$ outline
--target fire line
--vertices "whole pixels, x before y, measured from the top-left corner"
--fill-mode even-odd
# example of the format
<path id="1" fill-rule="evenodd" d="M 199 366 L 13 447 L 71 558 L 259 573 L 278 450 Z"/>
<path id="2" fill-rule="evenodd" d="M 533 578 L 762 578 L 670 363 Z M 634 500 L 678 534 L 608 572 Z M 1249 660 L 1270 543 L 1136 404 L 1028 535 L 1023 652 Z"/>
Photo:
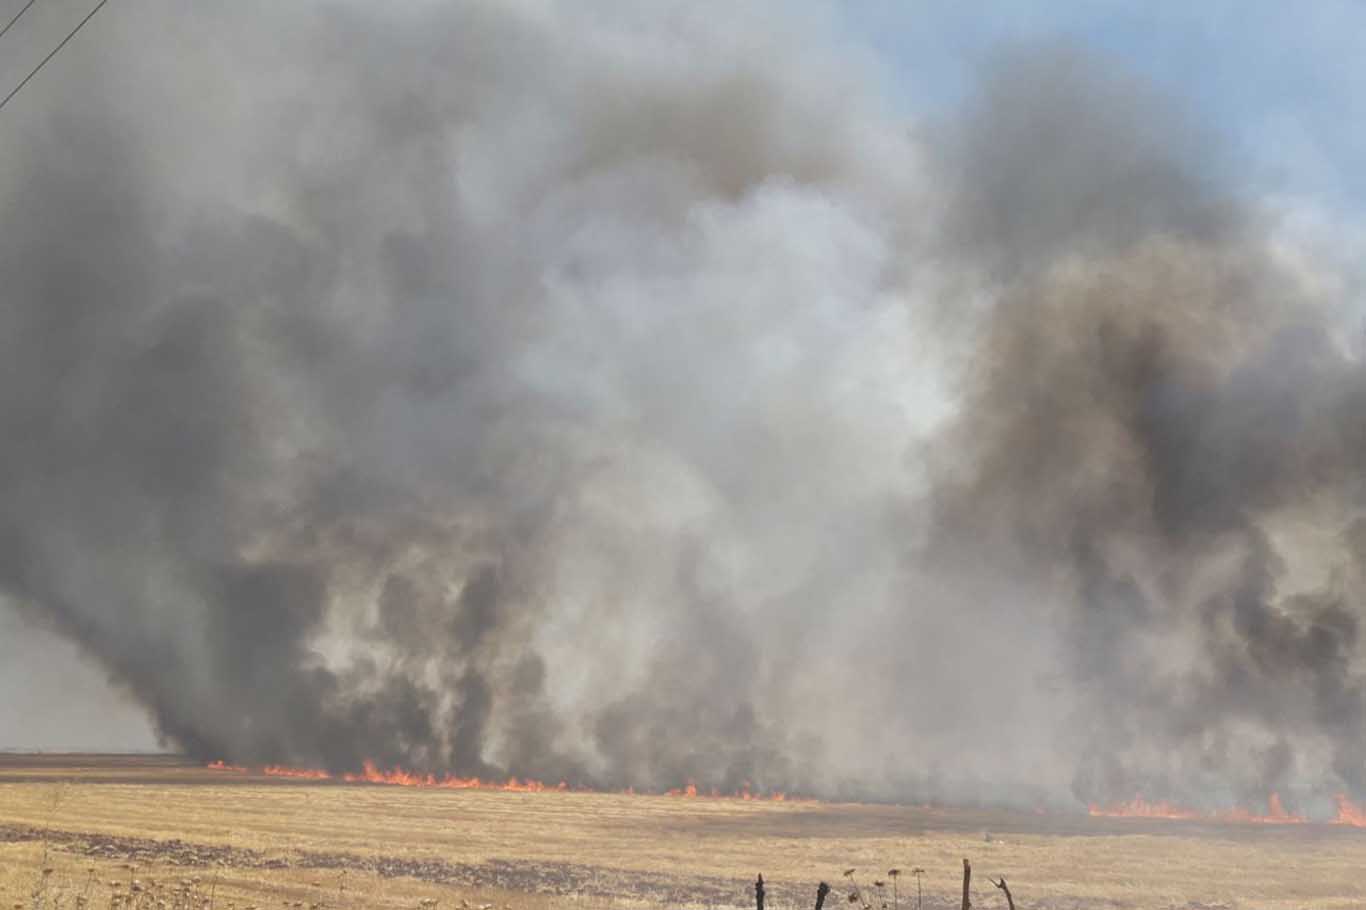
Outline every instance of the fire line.
<path id="1" fill-rule="evenodd" d="M 415 773 L 399 768 L 384 770 L 367 760 L 359 772 L 335 774 L 321 769 L 297 768 L 280 765 L 267 765 L 258 769 L 264 776 L 303 780 L 325 781 L 458 790 L 486 790 L 529 793 L 540 792 L 595 792 L 588 788 L 573 788 L 565 781 L 549 784 L 536 780 L 511 777 L 504 781 L 495 781 L 478 778 Z M 747 785 L 735 793 L 723 794 L 714 789 L 703 794 L 691 780 L 684 787 L 669 789 L 658 795 L 686 798 L 700 797 L 785 802 L 789 799 L 784 792 L 777 791 L 765 794 L 756 793 Z M 248 773 L 250 769 L 218 760 L 205 766 L 210 770 L 223 772 Z M 634 788 L 629 788 L 622 793 L 635 796 Z"/>

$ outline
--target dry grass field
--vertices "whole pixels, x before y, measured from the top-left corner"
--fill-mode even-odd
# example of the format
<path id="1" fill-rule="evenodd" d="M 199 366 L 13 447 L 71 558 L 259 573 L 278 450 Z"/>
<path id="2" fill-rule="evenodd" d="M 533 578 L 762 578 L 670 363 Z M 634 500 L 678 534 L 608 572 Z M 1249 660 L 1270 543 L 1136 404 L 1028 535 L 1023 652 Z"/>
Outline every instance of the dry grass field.
<path id="1" fill-rule="evenodd" d="M 835 886 L 826 910 L 847 906 L 850 866 L 876 909 L 892 892 L 871 885 L 890 868 L 924 867 L 924 908 L 958 907 L 962 857 L 973 859 L 975 908 L 1006 907 L 987 876 L 1006 875 L 1021 908 L 1366 908 L 1366 831 L 1320 826 L 1260 827 L 891 807 L 602 794 L 459 791 L 285 780 L 201 769 L 169 759 L 33 758 L 0 757 L 0 910 L 359 910 L 367 907 L 451 910 L 751 906 L 753 875 L 763 872 L 772 910 L 810 907 L 818 880 Z M 915 907 L 915 882 L 906 873 L 899 879 L 900 907 Z"/>

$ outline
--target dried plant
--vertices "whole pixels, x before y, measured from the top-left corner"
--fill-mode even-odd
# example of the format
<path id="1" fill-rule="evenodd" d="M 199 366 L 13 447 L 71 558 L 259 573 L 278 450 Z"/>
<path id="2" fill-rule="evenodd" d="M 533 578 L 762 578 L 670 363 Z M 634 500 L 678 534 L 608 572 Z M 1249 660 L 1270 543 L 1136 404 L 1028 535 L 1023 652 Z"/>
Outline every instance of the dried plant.
<path id="1" fill-rule="evenodd" d="M 858 903 L 862 908 L 862 910 L 872 910 L 871 904 L 867 899 L 861 887 L 855 877 L 855 869 L 851 868 L 844 871 L 844 876 L 849 879 L 854 889 L 848 896 L 848 903 Z"/>
<path id="2" fill-rule="evenodd" d="M 922 910 L 923 899 L 922 878 L 925 873 L 923 868 L 917 867 L 912 870 L 911 874 L 915 876 L 917 883 L 917 910 Z"/>

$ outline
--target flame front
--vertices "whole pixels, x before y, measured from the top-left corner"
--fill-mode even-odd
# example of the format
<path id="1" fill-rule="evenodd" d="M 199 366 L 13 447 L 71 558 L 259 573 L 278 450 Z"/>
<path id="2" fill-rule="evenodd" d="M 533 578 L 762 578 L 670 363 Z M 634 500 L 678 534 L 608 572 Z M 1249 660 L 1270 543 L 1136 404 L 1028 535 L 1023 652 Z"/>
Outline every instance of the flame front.
<path id="1" fill-rule="evenodd" d="M 210 770 L 240 773 L 245 773 L 247 769 L 241 766 L 228 764 L 220 760 L 212 762 L 207 765 Z"/>
<path id="2" fill-rule="evenodd" d="M 1089 814 L 1096 817 L 1119 818 L 1141 818 L 1269 825 L 1280 824 L 1304 824 L 1312 821 L 1304 815 L 1287 811 L 1278 793 L 1272 792 L 1268 796 L 1265 814 L 1242 808 L 1214 811 L 1196 810 L 1165 801 L 1149 801 L 1137 796 L 1131 801 L 1105 806 L 1094 803 L 1088 806 Z M 1343 793 L 1335 797 L 1336 815 L 1328 824 L 1356 827 L 1366 827 L 1366 808 L 1352 801 Z"/>
<path id="3" fill-rule="evenodd" d="M 1334 823 L 1353 827 L 1366 827 L 1366 807 L 1353 802 L 1344 794 L 1337 794 L 1335 798 L 1337 809 L 1337 813 Z"/>
<path id="4" fill-rule="evenodd" d="M 566 781 L 548 785 L 542 781 L 512 777 L 504 781 L 491 781 L 478 778 L 415 773 L 401 768 L 384 770 L 371 761 L 365 761 L 360 772 L 336 774 L 320 769 L 298 768 L 279 765 L 267 765 L 259 769 L 264 776 L 303 780 L 325 781 L 458 790 L 490 790 L 525 793 L 566 792 L 572 789 Z M 746 800 L 766 799 L 776 802 L 787 802 L 789 797 L 781 791 L 761 796 L 754 794 L 747 783 L 739 792 L 724 795 L 713 789 L 707 796 L 714 798 L 728 798 Z M 688 798 L 699 797 L 699 789 L 690 780 L 684 787 L 666 790 L 663 795 Z M 210 770 L 226 772 L 247 773 L 251 769 L 215 760 L 206 766 Z M 636 795 L 634 788 L 627 788 L 622 794 Z M 576 788 L 584 792 L 594 792 L 587 788 Z"/>
<path id="5" fill-rule="evenodd" d="M 438 777 L 432 774 L 422 775 L 397 768 L 386 771 L 379 769 L 373 762 L 365 761 L 362 772 L 344 774 L 341 779 L 347 782 L 448 789 L 485 789 L 515 792 L 565 791 L 569 789 L 567 783 L 562 781 L 556 786 L 533 780 L 520 780 L 514 776 L 503 782 L 486 781 L 476 777 L 465 778 L 449 775 Z"/>
<path id="6" fill-rule="evenodd" d="M 595 792 L 588 788 L 572 788 L 564 781 L 554 784 L 511 777 L 504 781 L 491 781 L 478 778 L 415 773 L 401 768 L 383 770 L 371 761 L 365 761 L 359 773 L 333 774 L 325 770 L 269 765 L 259 768 L 264 776 L 293 779 L 458 790 L 487 790 L 524 793 L 557 792 Z M 1108 818 L 1139 818 L 1231 824 L 1286 825 L 1312 823 L 1307 816 L 1286 810 L 1278 792 L 1268 794 L 1264 813 L 1242 808 L 1210 811 L 1194 809 L 1164 800 L 1150 801 L 1139 795 L 1128 801 L 1106 805 L 1093 803 L 1088 806 L 1090 816 Z M 747 783 L 736 793 L 722 794 L 714 788 L 703 794 L 692 780 L 683 786 L 666 790 L 661 795 L 683 798 L 706 798 L 788 802 L 788 796 L 780 791 L 761 795 L 753 792 Z M 1337 813 L 1324 824 L 1366 828 L 1366 806 L 1353 801 L 1345 793 L 1334 796 Z M 218 772 L 249 773 L 251 769 L 221 761 L 210 762 L 206 767 Z M 634 787 L 619 791 L 624 795 L 638 795 Z"/>
<path id="7" fill-rule="evenodd" d="M 1274 792 L 1268 796 L 1267 810 L 1264 814 L 1240 807 L 1226 810 L 1212 811 L 1196 810 L 1165 801 L 1149 801 L 1139 796 L 1130 801 L 1108 806 L 1092 804 L 1088 807 L 1090 815 L 1097 817 L 1119 817 L 1201 821 L 1222 823 L 1273 824 L 1300 824 L 1309 821 L 1305 816 L 1290 813 L 1285 810 L 1278 794 Z"/>
<path id="8" fill-rule="evenodd" d="M 332 775 L 328 772 L 322 770 L 293 768 L 275 765 L 270 765 L 263 768 L 263 773 L 268 776 L 314 780 L 324 780 L 331 779 Z"/>

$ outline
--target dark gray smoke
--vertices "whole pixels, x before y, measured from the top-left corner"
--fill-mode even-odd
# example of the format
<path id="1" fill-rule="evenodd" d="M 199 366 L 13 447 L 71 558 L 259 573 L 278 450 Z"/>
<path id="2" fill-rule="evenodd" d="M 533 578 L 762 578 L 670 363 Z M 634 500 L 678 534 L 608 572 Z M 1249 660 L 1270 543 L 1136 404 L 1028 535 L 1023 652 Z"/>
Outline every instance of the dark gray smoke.
<path id="1" fill-rule="evenodd" d="M 1276 226 L 1202 177 L 1200 157 L 1135 94 L 1066 52 L 1008 63 L 990 78 L 964 126 L 955 238 L 984 270 L 996 300 L 967 370 L 960 409 L 933 448 L 932 519 L 923 557 L 984 585 L 985 611 L 1010 610 L 1057 634 L 1057 670 L 1073 705 L 1061 719 L 1073 758 L 1072 790 L 1081 799 L 1105 801 L 1142 792 L 1245 805 L 1268 794 L 1331 786 L 1361 792 L 1366 689 L 1358 655 L 1366 552 L 1361 546 L 1366 400 L 1359 318 L 1340 274 L 1305 274 L 1316 265 L 1277 239 Z"/>
<path id="2" fill-rule="evenodd" d="M 1362 784 L 1359 658 L 1365 391 L 1344 278 L 1257 207 L 1218 185 L 1219 162 L 1166 105 L 1061 48 L 1008 58 L 954 121 L 913 131 L 884 103 L 867 62 L 825 38 L 818 13 L 732 6 L 500 3 L 235 5 L 219 12 L 153 2 L 106 17 L 57 73 L 4 113 L 0 321 L 0 585 L 15 603 L 61 629 L 148 708 L 165 739 L 197 757 L 355 769 L 364 761 L 458 774 L 518 775 L 604 786 L 791 789 L 824 794 L 1027 803 L 1197 793 L 1246 802 L 1275 787 L 1306 800 Z"/>

